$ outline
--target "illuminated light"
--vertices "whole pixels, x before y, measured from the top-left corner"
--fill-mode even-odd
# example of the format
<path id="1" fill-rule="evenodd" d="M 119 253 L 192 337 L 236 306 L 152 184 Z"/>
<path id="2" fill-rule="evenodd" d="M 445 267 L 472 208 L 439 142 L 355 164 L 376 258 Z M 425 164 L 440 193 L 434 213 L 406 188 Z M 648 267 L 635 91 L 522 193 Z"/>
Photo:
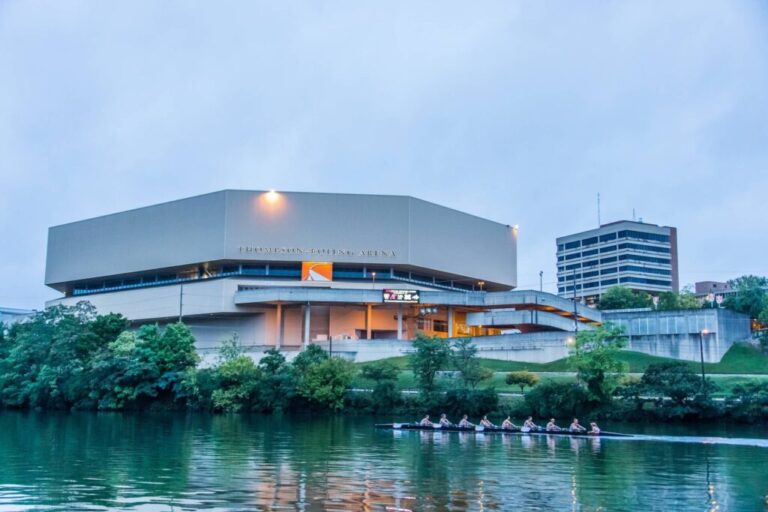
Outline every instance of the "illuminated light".
<path id="1" fill-rule="evenodd" d="M 264 196 L 266 201 L 269 203 L 273 204 L 275 203 L 279 200 L 280 196 L 275 190 L 269 190 Z"/>
<path id="2" fill-rule="evenodd" d="M 566 340 L 567 345 L 571 345 L 574 344 L 574 339 L 571 337 L 567 337 Z"/>
<path id="3" fill-rule="evenodd" d="M 704 336 L 708 335 L 710 331 L 706 328 L 702 330 L 701 333 Z"/>

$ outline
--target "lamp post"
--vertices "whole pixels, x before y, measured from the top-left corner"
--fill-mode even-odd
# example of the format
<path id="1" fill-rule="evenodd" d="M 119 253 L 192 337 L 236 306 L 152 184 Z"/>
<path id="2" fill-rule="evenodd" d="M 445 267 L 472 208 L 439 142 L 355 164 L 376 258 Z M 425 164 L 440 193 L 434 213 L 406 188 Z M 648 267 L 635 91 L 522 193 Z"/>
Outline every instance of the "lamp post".
<path id="1" fill-rule="evenodd" d="M 486 284 L 485 281 L 478 281 L 478 283 L 477 283 L 479 287 L 480 291 L 483 291 L 483 286 Z"/>
<path id="2" fill-rule="evenodd" d="M 700 333 L 700 350 L 701 372 L 701 376 L 702 380 L 701 385 L 701 390 L 703 394 L 706 390 L 705 377 L 704 354 L 703 349 L 703 345 L 704 337 L 709 334 L 709 330 L 705 328 Z"/>
<path id="3" fill-rule="evenodd" d="M 539 271 L 540 285 L 540 292 L 543 292 L 543 270 L 541 270 Z"/>
<path id="4" fill-rule="evenodd" d="M 371 274 L 372 278 L 372 288 L 376 289 L 375 288 L 376 273 L 374 270 Z"/>

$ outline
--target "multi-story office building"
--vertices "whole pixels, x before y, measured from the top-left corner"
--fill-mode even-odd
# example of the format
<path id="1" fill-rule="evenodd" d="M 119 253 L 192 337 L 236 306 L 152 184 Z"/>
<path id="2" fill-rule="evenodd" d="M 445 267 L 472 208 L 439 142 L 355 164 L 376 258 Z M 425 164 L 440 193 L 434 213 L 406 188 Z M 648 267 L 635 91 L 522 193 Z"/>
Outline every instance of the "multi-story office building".
<path id="1" fill-rule="evenodd" d="M 592 304 L 610 287 L 620 285 L 654 294 L 665 291 L 678 291 L 679 287 L 676 228 L 632 221 L 618 221 L 602 225 L 599 228 L 557 238 L 558 294 L 562 297 L 572 297 Z"/>
<path id="2" fill-rule="evenodd" d="M 37 312 L 32 310 L 12 308 L 0 307 L 0 324 L 10 325 L 11 324 L 23 321 L 32 316 Z"/>

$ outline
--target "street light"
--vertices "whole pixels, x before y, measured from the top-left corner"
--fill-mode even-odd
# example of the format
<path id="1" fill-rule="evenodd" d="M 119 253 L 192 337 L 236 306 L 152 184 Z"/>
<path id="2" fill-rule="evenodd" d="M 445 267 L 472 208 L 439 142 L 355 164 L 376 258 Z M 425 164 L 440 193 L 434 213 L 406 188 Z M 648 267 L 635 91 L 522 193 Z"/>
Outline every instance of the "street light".
<path id="1" fill-rule="evenodd" d="M 701 386 L 702 393 L 705 392 L 706 387 L 705 382 L 705 372 L 704 359 L 703 346 L 704 336 L 709 335 L 709 330 L 705 328 L 700 332 L 700 349 L 701 371 L 701 375 L 702 379 Z"/>
<path id="2" fill-rule="evenodd" d="M 372 288 L 376 289 L 375 288 L 376 273 L 374 270 L 371 274 L 372 278 Z"/>
<path id="3" fill-rule="evenodd" d="M 485 281 L 481 281 L 483 280 L 479 281 L 477 283 L 479 287 L 480 291 L 483 291 L 483 286 L 486 284 Z"/>

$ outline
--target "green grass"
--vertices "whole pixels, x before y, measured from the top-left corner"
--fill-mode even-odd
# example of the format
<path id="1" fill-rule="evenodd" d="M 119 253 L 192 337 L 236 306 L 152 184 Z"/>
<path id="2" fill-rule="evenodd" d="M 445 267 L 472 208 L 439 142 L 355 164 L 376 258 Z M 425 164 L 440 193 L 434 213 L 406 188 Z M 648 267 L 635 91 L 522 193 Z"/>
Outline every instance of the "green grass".
<path id="1" fill-rule="evenodd" d="M 752 345 L 739 343 L 733 345 L 719 363 L 705 363 L 705 371 L 710 374 L 768 374 L 768 356 Z M 548 372 L 570 372 L 574 370 L 569 366 L 568 357 L 547 363 L 533 363 L 487 359 L 480 359 L 482 365 L 496 372 L 506 372 L 526 370 L 537 373 Z M 643 373 L 648 366 L 656 363 L 675 362 L 680 360 L 648 355 L 643 353 L 627 351 L 621 351 L 618 358 L 627 364 L 630 373 Z M 404 356 L 386 359 L 404 370 L 408 369 L 409 358 Z M 700 371 L 700 364 L 692 361 L 684 361 L 695 371 Z M 360 363 L 361 366 L 372 363 Z"/>

